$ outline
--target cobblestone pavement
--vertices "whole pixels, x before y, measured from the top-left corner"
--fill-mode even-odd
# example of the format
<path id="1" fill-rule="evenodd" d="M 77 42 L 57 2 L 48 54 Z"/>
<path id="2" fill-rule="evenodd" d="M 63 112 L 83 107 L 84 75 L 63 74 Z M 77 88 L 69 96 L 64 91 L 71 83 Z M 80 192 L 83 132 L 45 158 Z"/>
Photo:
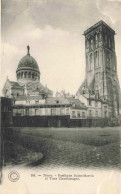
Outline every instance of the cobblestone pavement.
<path id="1" fill-rule="evenodd" d="M 11 129 L 11 135 L 8 139 L 16 144 L 21 145 L 29 150 L 33 150 L 33 151 L 38 153 L 42 153 L 44 157 L 44 161 L 36 163 L 36 167 L 49 168 L 60 166 L 77 167 L 84 168 L 88 167 L 93 168 L 120 168 L 120 130 L 119 126 L 114 128 L 17 128 Z"/>

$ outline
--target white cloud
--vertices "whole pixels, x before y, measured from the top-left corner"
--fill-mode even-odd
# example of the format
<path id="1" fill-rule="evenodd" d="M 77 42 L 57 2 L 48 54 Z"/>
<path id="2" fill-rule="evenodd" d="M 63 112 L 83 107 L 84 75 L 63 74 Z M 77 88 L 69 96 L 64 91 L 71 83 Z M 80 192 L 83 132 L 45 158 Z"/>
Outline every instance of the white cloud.
<path id="1" fill-rule="evenodd" d="M 38 28 L 29 33 L 29 37 L 37 39 L 42 38 L 43 35 L 42 30 L 41 30 Z"/>
<path id="2" fill-rule="evenodd" d="M 85 59 L 84 36 L 81 35 L 86 28 L 89 27 L 102 18 L 106 23 L 112 24 L 112 26 L 118 33 L 116 40 L 117 44 L 116 48 L 117 52 L 118 69 L 120 69 L 120 48 L 119 44 L 121 40 L 120 14 L 118 6 L 110 6 L 107 1 L 97 0 L 97 5 L 95 2 L 89 0 L 85 1 L 78 1 L 73 0 L 67 1 L 49 1 L 44 0 L 40 1 L 31 1 L 24 3 L 24 1 L 22 0 L 21 5 L 16 1 L 17 6 L 16 8 L 16 12 L 14 12 L 15 8 L 10 2 L 6 3 L 7 9 L 4 9 L 5 13 L 5 17 L 4 44 L 4 49 L 2 52 L 3 57 L 2 66 L 2 80 L 5 80 L 6 76 L 8 75 L 10 79 L 15 79 L 15 75 L 17 66 L 19 61 L 27 52 L 26 45 L 30 45 L 30 52 L 33 57 L 37 60 L 41 73 L 41 82 L 48 85 L 52 90 L 60 89 L 64 88 L 70 92 L 75 93 L 79 86 L 83 80 L 85 75 Z"/>
<path id="3" fill-rule="evenodd" d="M 18 52 L 19 49 L 15 46 L 13 45 L 8 44 L 10 43 L 3 43 L 2 46 L 2 54 L 3 58 L 5 54 L 6 57 L 11 57 L 13 54 L 15 56 Z"/>

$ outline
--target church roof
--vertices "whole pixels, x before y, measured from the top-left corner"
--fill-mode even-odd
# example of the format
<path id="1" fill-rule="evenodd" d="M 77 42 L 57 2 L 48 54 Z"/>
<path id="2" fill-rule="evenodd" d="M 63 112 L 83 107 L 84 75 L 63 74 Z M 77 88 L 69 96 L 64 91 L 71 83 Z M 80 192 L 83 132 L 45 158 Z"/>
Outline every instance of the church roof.
<path id="1" fill-rule="evenodd" d="M 92 31 L 96 29 L 100 26 L 104 26 L 114 33 L 115 35 L 115 31 L 108 25 L 102 20 L 98 22 L 86 30 L 84 31 L 84 35 L 86 35 Z"/>
<path id="2" fill-rule="evenodd" d="M 36 92 L 34 93 L 38 92 L 40 94 L 53 94 L 52 90 L 51 90 L 45 86 L 43 86 L 40 82 L 34 81 L 27 83 L 26 85 L 20 82 L 17 82 L 8 80 L 10 85 L 11 85 L 12 88 L 17 89 L 15 88 L 24 89 L 26 86 L 26 88 L 28 92 L 29 95 L 29 93 L 33 93 Z"/>
<path id="3" fill-rule="evenodd" d="M 38 72 L 39 73 L 40 73 L 38 65 L 36 60 L 31 56 L 29 52 L 30 48 L 28 44 L 27 48 L 27 52 L 28 51 L 26 56 L 22 57 L 22 58 L 19 63 L 18 66 L 16 73 L 18 70 L 28 69 L 32 69 Z"/>
<path id="4" fill-rule="evenodd" d="M 18 87 L 16 88 L 20 87 L 18 88 L 24 88 L 24 86 L 22 86 L 17 82 L 11 81 L 9 80 L 10 85 L 13 87 Z"/>
<path id="5" fill-rule="evenodd" d="M 17 70 L 25 68 L 32 68 L 39 71 L 39 68 L 37 63 L 35 59 L 31 56 L 30 55 L 30 54 L 25 55 L 27 56 L 22 57 L 22 58 L 19 63 L 18 66 Z"/>
<path id="6" fill-rule="evenodd" d="M 37 81 L 33 82 L 35 81 L 31 82 L 30 82 L 26 84 L 26 86 L 27 90 L 31 90 L 33 92 L 48 93 L 53 93 L 52 90 L 51 90 L 45 86 L 44 86 L 39 82 L 35 82 Z"/>

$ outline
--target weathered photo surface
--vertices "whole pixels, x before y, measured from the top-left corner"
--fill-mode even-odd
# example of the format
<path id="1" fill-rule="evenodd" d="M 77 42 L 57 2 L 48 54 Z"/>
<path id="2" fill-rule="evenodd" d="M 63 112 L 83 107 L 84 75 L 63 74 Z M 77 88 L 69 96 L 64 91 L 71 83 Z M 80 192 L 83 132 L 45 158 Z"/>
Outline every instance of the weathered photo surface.
<path id="1" fill-rule="evenodd" d="M 117 0 L 113 1 L 89 0 L 73 0 L 67 1 L 61 0 L 1 0 L 1 70 L 0 91 L 1 107 L 0 156 L 0 192 L 3 194 L 64 194 L 117 194 L 121 193 L 121 139 L 121 91 L 120 87 L 121 79 L 121 15 L 121 2 Z"/>

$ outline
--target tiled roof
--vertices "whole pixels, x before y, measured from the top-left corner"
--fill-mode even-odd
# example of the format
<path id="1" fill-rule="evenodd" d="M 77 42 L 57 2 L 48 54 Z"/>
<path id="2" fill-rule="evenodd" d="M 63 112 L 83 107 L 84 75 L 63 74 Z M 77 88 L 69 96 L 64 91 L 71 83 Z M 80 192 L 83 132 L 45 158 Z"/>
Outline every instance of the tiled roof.
<path id="1" fill-rule="evenodd" d="M 42 100 L 42 97 L 40 96 L 18 96 L 16 99 L 16 101 L 20 101 L 33 100 Z"/>
<path id="2" fill-rule="evenodd" d="M 51 97 L 46 99 L 46 104 L 66 104 L 64 105 L 69 104 L 70 104 L 68 100 L 66 98 L 58 97 Z"/>
<path id="3" fill-rule="evenodd" d="M 79 99 L 71 98 L 67 98 L 67 99 L 70 103 L 72 106 L 72 107 L 80 109 L 81 108 L 86 108 L 85 104 L 80 101 Z"/>
<path id="4" fill-rule="evenodd" d="M 44 94 L 49 93 L 53 93 L 52 90 L 49 89 L 41 84 L 42 83 L 36 82 L 31 82 L 26 85 L 27 89 L 33 91 L 33 92 L 37 91 L 41 93 L 46 93 Z"/>
<path id="5" fill-rule="evenodd" d="M 23 89 L 24 87 L 25 86 L 21 86 L 18 82 L 11 81 L 9 80 L 10 83 L 12 87 L 18 87 Z"/>
<path id="6" fill-rule="evenodd" d="M 40 92 L 38 93 L 43 94 L 44 93 L 45 94 L 49 94 L 47 93 L 52 94 L 53 93 L 52 90 L 51 90 L 44 86 L 40 83 L 35 81 L 36 82 L 32 81 L 34 82 L 30 82 L 26 84 L 26 86 L 27 90 L 30 90 L 32 92 Z M 24 89 L 25 85 L 24 83 L 22 83 L 11 81 L 9 79 L 9 83 L 10 83 L 12 87 L 23 89 Z"/>

